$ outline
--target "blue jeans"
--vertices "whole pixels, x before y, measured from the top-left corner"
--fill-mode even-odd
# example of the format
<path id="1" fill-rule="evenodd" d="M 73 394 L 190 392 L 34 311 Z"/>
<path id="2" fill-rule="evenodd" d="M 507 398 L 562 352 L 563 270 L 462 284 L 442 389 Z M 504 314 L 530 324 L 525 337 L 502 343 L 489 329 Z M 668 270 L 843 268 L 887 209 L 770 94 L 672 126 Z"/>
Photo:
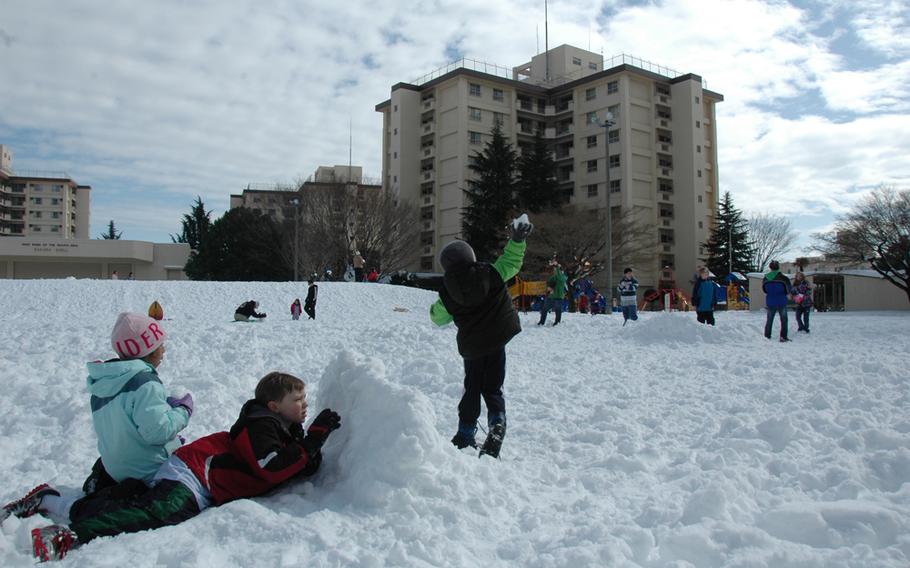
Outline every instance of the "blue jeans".
<path id="1" fill-rule="evenodd" d="M 796 308 L 796 317 L 798 325 L 798 330 L 802 330 L 809 331 L 809 315 L 811 311 L 811 306 L 804 306 L 798 305 Z"/>
<path id="2" fill-rule="evenodd" d="M 638 319 L 637 312 L 637 305 L 629 305 L 627 306 L 625 305 L 621 307 L 624 319 L 626 320 L 630 319 L 634 321 Z"/>
<path id="3" fill-rule="evenodd" d="M 788 316 L 786 306 L 780 307 L 766 307 L 767 312 L 766 323 L 764 333 L 765 337 L 769 339 L 771 338 L 773 326 L 773 322 L 775 314 L 779 314 L 779 317 L 781 326 L 780 337 L 783 339 L 787 339 L 788 329 Z"/>
<path id="4" fill-rule="evenodd" d="M 540 319 L 537 325 L 543 325 L 546 321 L 548 312 L 552 309 L 554 309 L 556 314 L 554 325 L 560 323 L 564 300 L 560 299 L 551 298 L 548 296 L 542 306 Z"/>

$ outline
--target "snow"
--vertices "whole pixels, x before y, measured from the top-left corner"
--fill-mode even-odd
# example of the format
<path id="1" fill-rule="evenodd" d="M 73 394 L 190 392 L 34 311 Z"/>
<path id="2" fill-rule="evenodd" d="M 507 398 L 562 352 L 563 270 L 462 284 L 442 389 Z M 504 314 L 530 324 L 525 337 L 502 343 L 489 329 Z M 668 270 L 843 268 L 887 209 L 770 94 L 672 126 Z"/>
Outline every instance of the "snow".
<path id="1" fill-rule="evenodd" d="M 527 213 L 524 213 L 518 217 L 513 219 L 512 223 L 513 227 L 517 228 L 520 224 L 529 224 L 530 222 Z"/>
<path id="2" fill-rule="evenodd" d="M 230 427 L 259 377 L 271 370 L 288 370 L 307 381 L 311 417 L 328 405 L 342 414 L 342 428 L 328 440 L 321 472 L 264 496 L 211 509 L 180 526 L 96 540 L 70 554 L 62 566 L 452 566 L 798 567 L 815 566 L 907 566 L 910 561 L 910 388 L 905 356 L 910 350 L 910 315 L 890 313 L 813 313 L 811 335 L 791 333 L 793 343 L 769 342 L 762 337 L 763 313 L 718 313 L 716 329 L 696 324 L 694 313 L 643 313 L 623 329 L 621 317 L 564 314 L 561 326 L 536 327 L 536 314 L 521 315 L 524 330 L 507 347 L 506 396 L 510 423 L 500 462 L 451 447 L 463 374 L 453 327 L 435 328 L 426 315 L 434 293 L 377 284 L 321 283 L 316 322 L 290 320 L 290 301 L 305 294 L 305 286 L 288 283 L 221 283 L 60 280 L 56 281 L 0 281 L 0 385 L 0 500 L 7 502 L 44 480 L 71 490 L 79 487 L 96 456 L 85 384 L 85 361 L 110 357 L 109 332 L 120 310 L 144 311 L 156 299 L 164 306 L 168 350 L 160 375 L 173 394 L 192 391 L 197 407 L 185 435 L 190 439 Z M 28 530 L 49 520 L 9 518 L 0 528 L 0 566 L 30 566 Z M 232 322 L 234 307 L 255 298 L 270 317 L 254 324 Z"/>

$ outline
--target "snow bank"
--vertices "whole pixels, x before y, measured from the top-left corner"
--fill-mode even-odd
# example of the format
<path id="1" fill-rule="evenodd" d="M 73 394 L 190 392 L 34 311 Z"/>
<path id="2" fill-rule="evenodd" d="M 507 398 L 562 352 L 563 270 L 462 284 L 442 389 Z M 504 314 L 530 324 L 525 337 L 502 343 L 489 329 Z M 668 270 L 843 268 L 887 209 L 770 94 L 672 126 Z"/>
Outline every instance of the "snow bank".
<path id="1" fill-rule="evenodd" d="M 448 444 L 455 430 L 464 374 L 452 327 L 435 328 L 426 315 L 433 293 L 385 285 L 321 283 L 316 321 L 293 322 L 287 308 L 306 288 L 292 283 L 171 283 L 71 280 L 63 281 L 0 281 L 0 385 L 0 501 L 10 500 L 44 480 L 75 491 L 97 455 L 85 388 L 85 361 L 111 356 L 108 333 L 119 311 L 144 311 L 154 299 L 163 304 L 169 340 L 161 377 L 171 392 L 193 391 L 197 409 L 185 433 L 190 439 L 229 427 L 260 377 L 272 369 L 290 371 L 307 381 L 311 417 L 327 405 L 342 414 L 342 428 L 329 437 L 320 473 L 262 496 L 211 509 L 180 526 L 97 540 L 73 553 L 64 566 L 510 566 L 533 567 L 574 566 L 706 567 L 907 566 L 910 554 L 910 387 L 905 358 L 910 349 L 910 316 L 889 314 L 812 314 L 812 336 L 792 333 L 793 343 L 769 342 L 762 337 L 763 313 L 717 313 L 717 327 L 696 324 L 693 313 L 645 313 L 622 328 L 622 317 L 566 314 L 560 327 L 536 327 L 537 314 L 521 314 L 524 330 L 508 345 L 505 390 L 510 424 L 500 462 Z M 0 528 L 0 566 L 30 566 L 28 530 L 49 520 L 39 517 L 7 520 Z M 270 317 L 256 325 L 232 322 L 234 307 L 255 298 Z"/>

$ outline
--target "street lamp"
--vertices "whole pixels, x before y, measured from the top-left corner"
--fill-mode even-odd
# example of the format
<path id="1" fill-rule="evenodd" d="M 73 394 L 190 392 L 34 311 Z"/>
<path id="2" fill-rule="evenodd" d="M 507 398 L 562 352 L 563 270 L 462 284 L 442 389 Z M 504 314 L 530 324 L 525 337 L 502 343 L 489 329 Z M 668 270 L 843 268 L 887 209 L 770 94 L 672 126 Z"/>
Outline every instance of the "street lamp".
<path id="1" fill-rule="evenodd" d="M 289 200 L 290 204 L 294 206 L 294 224 L 295 228 L 294 239 L 294 264 L 293 268 L 294 280 L 296 283 L 298 280 L 299 258 L 298 252 L 299 248 L 299 208 L 300 200 L 296 198 Z"/>
<path id="2" fill-rule="evenodd" d="M 607 264 L 606 268 L 608 281 L 607 293 L 605 298 L 606 304 L 610 314 L 612 314 L 613 308 L 613 281 L 612 258 L 613 254 L 612 243 L 612 212 L 611 203 L 609 138 L 610 130 L 616 123 L 612 113 L 608 111 L 605 116 L 606 121 L 601 121 L 595 114 L 594 121 L 598 126 L 604 128 L 605 136 L 605 156 L 606 186 L 605 190 L 606 198 L 606 202 Z"/>

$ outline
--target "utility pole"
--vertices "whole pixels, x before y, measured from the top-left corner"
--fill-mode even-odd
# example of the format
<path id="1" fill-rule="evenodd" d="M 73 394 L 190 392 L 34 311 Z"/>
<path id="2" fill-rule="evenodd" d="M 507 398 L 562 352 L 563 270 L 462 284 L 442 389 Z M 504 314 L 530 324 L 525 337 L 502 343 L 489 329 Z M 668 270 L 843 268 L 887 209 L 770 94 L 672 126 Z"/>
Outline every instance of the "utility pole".
<path id="1" fill-rule="evenodd" d="M 294 257 L 293 276 L 295 282 L 299 281 L 298 275 L 299 265 L 299 206 L 300 200 L 296 198 L 289 201 L 294 207 L 294 225 L 295 229 L 294 234 Z"/>
<path id="2" fill-rule="evenodd" d="M 607 293 L 605 297 L 606 304 L 610 314 L 612 314 L 613 306 L 613 277 L 612 258 L 613 254 L 612 233 L 612 213 L 610 183 L 610 167 L 609 140 L 610 128 L 616 124 L 612 113 L 608 111 L 605 116 L 606 120 L 602 121 L 595 116 L 595 121 L 598 126 L 604 128 L 605 138 L 605 156 L 606 186 L 605 190 L 606 198 L 606 235 L 607 239 L 606 250 L 607 248 L 606 269 L 608 281 Z"/>

